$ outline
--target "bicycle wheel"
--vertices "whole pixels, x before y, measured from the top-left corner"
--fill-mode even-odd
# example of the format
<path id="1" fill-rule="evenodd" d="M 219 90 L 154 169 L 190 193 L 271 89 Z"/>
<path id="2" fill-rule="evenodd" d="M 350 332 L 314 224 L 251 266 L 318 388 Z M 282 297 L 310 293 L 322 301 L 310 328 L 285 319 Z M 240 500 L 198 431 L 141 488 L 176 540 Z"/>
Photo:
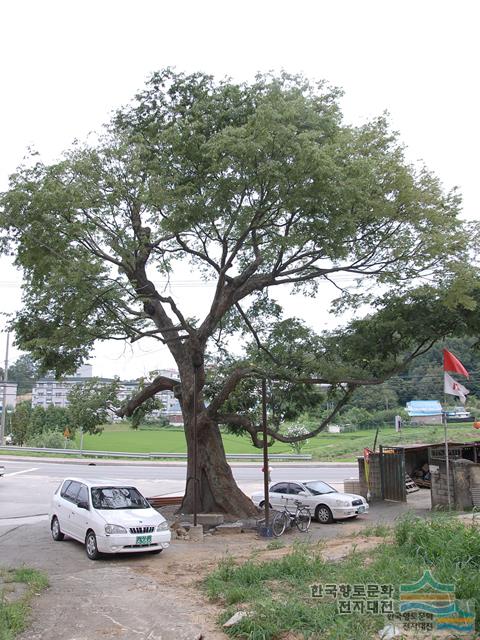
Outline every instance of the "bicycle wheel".
<path id="1" fill-rule="evenodd" d="M 299 531 L 303 532 L 307 532 L 310 526 L 311 520 L 311 516 L 310 512 L 307 508 L 303 507 L 303 508 L 298 509 L 295 519 L 295 523 Z"/>
<path id="2" fill-rule="evenodd" d="M 284 533 L 286 526 L 286 522 L 285 513 L 281 512 L 277 512 L 273 518 L 272 523 L 272 532 L 275 537 L 280 537 Z"/>

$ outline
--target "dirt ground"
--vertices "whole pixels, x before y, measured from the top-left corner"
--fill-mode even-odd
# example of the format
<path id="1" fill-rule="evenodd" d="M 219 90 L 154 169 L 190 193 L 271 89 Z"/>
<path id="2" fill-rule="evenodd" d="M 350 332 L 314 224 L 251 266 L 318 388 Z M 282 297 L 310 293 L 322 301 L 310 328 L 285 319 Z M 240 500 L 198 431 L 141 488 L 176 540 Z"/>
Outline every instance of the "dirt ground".
<path id="1" fill-rule="evenodd" d="M 169 549 L 156 556 L 141 554 L 106 558 L 96 562 L 89 561 L 81 545 L 71 540 L 53 543 L 46 522 L 33 525 L 23 525 L 5 532 L 0 531 L 0 566 L 10 567 L 26 565 L 43 570 L 49 575 L 50 587 L 34 600 L 31 627 L 20 636 L 20 640 L 182 640 L 215 640 L 226 637 L 215 623 L 222 609 L 208 601 L 202 592 L 199 581 L 216 567 L 219 560 L 228 556 L 245 560 L 253 555 L 260 560 L 278 557 L 288 552 L 290 544 L 297 539 L 307 539 L 300 533 L 290 533 L 282 539 L 286 546 L 280 549 L 267 550 L 270 540 L 259 538 L 254 532 L 232 535 L 207 536 L 204 542 L 174 541 Z M 334 560 L 343 557 L 354 548 L 359 551 L 371 548 L 379 542 L 377 538 L 360 536 L 361 523 L 344 530 L 344 535 L 326 541 L 322 551 L 327 559 Z M 337 528 L 312 525 L 316 529 L 322 530 Z M 317 536 L 306 536 L 313 543 Z"/>
<path id="2" fill-rule="evenodd" d="M 222 558 L 230 556 L 241 560 L 254 556 L 260 560 L 278 557 L 288 552 L 291 544 L 296 540 L 322 543 L 322 552 L 327 560 L 338 560 L 353 550 L 362 551 L 374 547 L 380 539 L 362 535 L 362 528 L 381 522 L 391 523 L 409 507 L 395 503 L 383 503 L 371 509 L 370 515 L 351 521 L 337 522 L 331 525 L 322 525 L 313 522 L 308 535 L 290 531 L 281 540 L 285 547 L 278 549 L 266 549 L 271 540 L 260 538 L 253 532 L 207 536 L 202 542 L 175 540 L 169 548 L 158 555 L 138 554 L 107 556 L 96 562 L 89 561 L 82 545 L 72 540 L 52 542 L 47 520 L 0 527 L 0 567 L 32 567 L 45 571 L 51 586 L 34 600 L 30 627 L 18 640 L 159 640 L 216 640 L 226 637 L 216 623 L 222 609 L 204 596 L 199 584 L 203 577 L 214 569 Z M 423 496 L 416 498 L 416 512 L 420 515 L 429 513 Z"/>

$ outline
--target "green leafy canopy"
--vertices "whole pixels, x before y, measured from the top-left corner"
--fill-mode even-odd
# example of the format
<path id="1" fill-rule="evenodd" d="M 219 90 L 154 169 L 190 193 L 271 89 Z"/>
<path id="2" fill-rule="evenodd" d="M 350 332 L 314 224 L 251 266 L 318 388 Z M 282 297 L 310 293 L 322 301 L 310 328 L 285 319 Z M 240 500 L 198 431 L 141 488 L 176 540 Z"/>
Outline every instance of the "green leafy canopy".
<path id="1" fill-rule="evenodd" d="M 401 296 L 427 278 L 441 285 L 468 260 L 468 239 L 459 219 L 460 199 L 456 191 L 444 192 L 438 179 L 425 168 L 407 164 L 402 146 L 384 115 L 356 128 L 343 123 L 338 90 L 291 75 L 259 75 L 253 83 L 236 83 L 199 73 L 187 75 L 167 69 L 154 74 L 132 104 L 118 111 L 94 146 L 75 144 L 60 162 L 46 166 L 33 157 L 30 165 L 18 168 L 1 200 L 2 242 L 15 253 L 16 264 L 24 271 L 23 307 L 13 322 L 19 346 L 30 352 L 37 363 L 60 374 L 73 371 L 90 352 L 96 340 L 136 340 L 149 336 L 167 344 L 179 368 L 183 386 L 182 406 L 192 408 L 186 396 L 195 363 L 202 362 L 207 349 L 229 355 L 224 338 L 239 333 L 254 337 L 240 363 L 228 355 L 226 377 L 213 384 L 210 408 L 202 407 L 213 419 L 219 420 L 229 396 L 243 377 L 239 372 L 245 363 L 284 379 L 313 376 L 337 384 L 349 377 L 383 374 L 397 363 L 401 348 L 425 346 L 428 332 L 418 321 L 419 341 L 402 339 L 416 318 L 405 313 Z M 312 296 L 340 274 L 347 274 L 383 293 L 393 287 L 397 298 L 380 302 L 401 313 L 352 324 L 345 334 L 319 338 L 282 315 L 281 308 L 272 298 L 275 287 L 285 286 Z M 204 318 L 186 318 L 180 301 L 156 289 L 152 274 L 170 275 L 178 263 L 190 262 L 192 270 L 216 283 Z M 458 287 L 449 304 L 461 297 L 464 307 L 476 304 L 468 289 Z M 162 380 L 142 390 L 143 401 L 167 382 Z M 371 354 L 367 367 L 358 357 L 369 344 Z M 428 316 L 430 290 L 423 300 L 415 300 Z M 343 303 L 356 304 L 346 291 Z M 281 416 L 291 407 L 278 407 Z"/>

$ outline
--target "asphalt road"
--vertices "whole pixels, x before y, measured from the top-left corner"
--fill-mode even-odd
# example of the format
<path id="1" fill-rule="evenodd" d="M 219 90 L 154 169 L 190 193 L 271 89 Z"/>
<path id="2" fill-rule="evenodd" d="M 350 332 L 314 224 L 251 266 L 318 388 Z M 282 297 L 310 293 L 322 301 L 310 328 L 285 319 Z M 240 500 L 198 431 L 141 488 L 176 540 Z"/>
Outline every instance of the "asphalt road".
<path id="1" fill-rule="evenodd" d="M 5 474 L 0 480 L 0 526 L 33 523 L 45 517 L 54 491 L 65 477 L 82 477 L 88 479 L 108 480 L 137 486 L 141 492 L 148 496 L 179 494 L 184 490 L 186 475 L 186 463 L 158 463 L 154 465 L 134 464 L 111 464 L 101 461 L 96 462 L 95 466 L 89 466 L 86 462 L 75 463 L 71 462 L 59 463 L 32 457 L 29 461 L 19 461 L 14 459 L 0 460 L 0 465 L 5 466 Z M 358 477 L 358 468 L 354 465 L 341 467 L 310 464 L 284 464 L 272 465 L 272 481 L 319 478 L 341 489 L 345 478 Z M 248 494 L 261 489 L 263 485 L 261 465 L 231 464 L 235 479 L 243 491 Z"/>

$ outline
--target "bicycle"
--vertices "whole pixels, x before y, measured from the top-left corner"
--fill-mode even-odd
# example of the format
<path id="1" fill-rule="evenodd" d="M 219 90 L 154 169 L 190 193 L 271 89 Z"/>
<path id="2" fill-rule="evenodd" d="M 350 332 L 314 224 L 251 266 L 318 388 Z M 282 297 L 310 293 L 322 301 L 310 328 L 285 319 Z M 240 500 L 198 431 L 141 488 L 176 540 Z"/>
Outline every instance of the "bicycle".
<path id="1" fill-rule="evenodd" d="M 311 523 L 311 514 L 309 508 L 303 505 L 301 501 L 297 500 L 294 500 L 296 507 L 294 514 L 288 510 L 288 499 L 283 509 L 284 510 L 274 514 L 272 521 L 272 532 L 275 537 L 279 537 L 284 533 L 286 529 L 295 526 L 300 532 L 305 533 L 308 531 Z"/>

